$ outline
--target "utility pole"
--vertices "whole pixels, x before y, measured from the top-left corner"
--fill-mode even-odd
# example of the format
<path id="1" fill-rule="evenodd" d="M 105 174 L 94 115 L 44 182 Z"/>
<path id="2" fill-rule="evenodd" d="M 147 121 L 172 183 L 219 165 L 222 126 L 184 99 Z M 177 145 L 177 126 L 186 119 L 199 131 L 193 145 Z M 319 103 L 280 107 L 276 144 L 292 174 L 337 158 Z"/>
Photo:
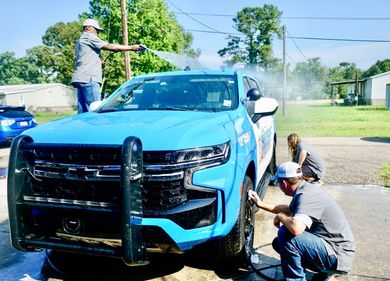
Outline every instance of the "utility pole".
<path id="1" fill-rule="evenodd" d="M 286 57 L 286 27 L 284 24 L 283 29 L 283 116 L 285 116 L 285 105 L 286 101 L 287 83 L 287 76 Z"/>
<path id="2" fill-rule="evenodd" d="M 121 11 L 122 25 L 123 45 L 128 45 L 128 36 L 127 21 L 127 17 L 126 0 L 121 0 Z M 130 58 L 129 53 L 130 52 L 126 51 L 124 53 L 124 59 L 126 76 L 126 80 L 130 79 L 131 77 L 131 73 Z"/>
<path id="3" fill-rule="evenodd" d="M 355 101 L 357 107 L 358 105 L 358 100 L 359 88 L 358 77 L 358 73 L 356 70 L 355 81 Z"/>

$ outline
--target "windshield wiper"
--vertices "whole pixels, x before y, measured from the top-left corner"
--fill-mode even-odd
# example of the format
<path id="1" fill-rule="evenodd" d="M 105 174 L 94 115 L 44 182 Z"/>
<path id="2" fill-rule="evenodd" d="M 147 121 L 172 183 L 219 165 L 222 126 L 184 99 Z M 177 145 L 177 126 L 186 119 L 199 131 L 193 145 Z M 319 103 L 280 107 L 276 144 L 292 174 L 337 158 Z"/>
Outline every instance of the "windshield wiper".
<path id="1" fill-rule="evenodd" d="M 116 108 L 103 108 L 105 109 L 101 109 L 97 112 L 99 113 L 114 112 L 119 110 Z"/>
<path id="2" fill-rule="evenodd" d="M 197 111 L 197 109 L 193 108 L 174 107 L 149 107 L 144 110 L 159 110 L 164 111 L 164 110 L 181 111 Z"/>
<path id="3" fill-rule="evenodd" d="M 166 110 L 181 111 L 196 111 L 196 109 L 192 108 L 175 107 L 164 107 L 166 108 L 162 108 L 162 110 Z"/>

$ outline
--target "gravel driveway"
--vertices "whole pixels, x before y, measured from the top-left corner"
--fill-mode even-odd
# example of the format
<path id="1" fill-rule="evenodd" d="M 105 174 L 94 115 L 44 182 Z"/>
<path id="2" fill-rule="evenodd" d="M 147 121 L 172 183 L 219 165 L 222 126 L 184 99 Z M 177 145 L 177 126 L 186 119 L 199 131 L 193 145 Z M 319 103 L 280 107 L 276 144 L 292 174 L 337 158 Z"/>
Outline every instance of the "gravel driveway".
<path id="1" fill-rule="evenodd" d="M 310 137 L 306 138 L 302 136 L 303 141 L 311 145 L 320 155 L 325 162 L 327 170 L 325 175 L 324 182 L 328 184 L 360 184 L 364 185 L 369 184 L 384 185 L 378 174 L 380 167 L 386 163 L 390 163 L 390 138 L 365 138 L 343 137 Z M 277 164 L 289 160 L 286 138 L 278 138 L 277 151 Z M 0 168 L 7 166 L 8 162 L 9 148 L 0 148 Z"/>
<path id="2" fill-rule="evenodd" d="M 325 162 L 327 171 L 323 181 L 328 184 L 360 184 L 365 185 L 369 184 L 384 185 L 378 174 L 380 167 L 386 163 L 390 163 L 390 138 L 363 138 L 341 137 L 302 137 L 303 141 L 311 145 L 320 155 Z M 289 160 L 286 138 L 279 138 L 277 146 L 277 164 Z"/>
<path id="3" fill-rule="evenodd" d="M 327 172 L 324 181 L 328 191 L 340 202 L 351 222 L 357 241 L 357 257 L 351 274 L 339 281 L 357 281 L 390 280 L 389 270 L 387 265 L 389 244 L 387 237 L 389 232 L 388 216 L 390 203 L 389 189 L 376 186 L 355 186 L 353 185 L 382 184 L 378 176 L 377 172 L 382 165 L 390 162 L 390 138 L 383 139 L 335 138 L 303 138 L 303 140 L 314 147 L 326 162 Z M 77 276 L 82 273 L 88 275 L 94 274 L 100 277 L 87 280 L 102 280 L 102 276 L 111 276 L 103 280 L 117 281 L 121 280 L 145 280 L 166 281 L 189 280 L 264 280 L 252 274 L 248 274 L 244 271 L 233 271 L 229 268 L 219 268 L 204 256 L 193 253 L 184 255 L 165 257 L 167 256 L 156 257 L 157 262 L 153 262 L 149 267 L 127 267 L 119 260 L 110 260 L 102 259 L 99 264 L 93 259 L 75 259 L 73 255 L 68 258 L 60 255 L 57 265 L 66 269 L 67 274 Z M 33 279 L 19 279 L 25 274 L 38 278 L 44 268 L 44 252 L 38 253 L 30 253 L 18 252 L 11 248 L 9 241 L 6 198 L 6 180 L 0 180 L 0 269 L 1 280 L 35 280 Z M 255 244 L 262 253 L 263 257 L 259 265 L 278 262 L 278 256 L 269 245 L 275 235 L 276 231 L 272 224 L 273 215 L 260 211 L 256 216 L 256 227 Z M 266 196 L 266 202 L 288 203 L 288 197 L 282 196 L 280 191 L 276 188 L 270 188 Z M 286 138 L 279 138 L 277 149 L 277 164 L 288 160 Z M 2 148 L 0 152 L 0 167 L 6 167 L 10 150 Z M 280 269 L 269 275 L 281 278 Z M 139 276 L 133 278 L 128 276 Z"/>

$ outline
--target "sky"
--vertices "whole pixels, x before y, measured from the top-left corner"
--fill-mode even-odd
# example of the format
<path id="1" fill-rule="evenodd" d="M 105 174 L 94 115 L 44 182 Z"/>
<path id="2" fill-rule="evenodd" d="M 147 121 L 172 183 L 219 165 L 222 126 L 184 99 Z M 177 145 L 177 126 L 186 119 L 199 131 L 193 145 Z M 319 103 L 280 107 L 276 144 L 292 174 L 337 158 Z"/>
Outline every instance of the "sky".
<path id="1" fill-rule="evenodd" d="M 390 16 L 388 12 L 390 8 L 390 0 L 324 0 L 320 1 L 308 0 L 271 0 L 267 1 L 243 0 L 166 0 L 170 11 L 174 12 L 178 21 L 185 29 L 193 34 L 193 48 L 201 50 L 202 54 L 201 60 L 220 61 L 217 51 L 225 47 L 228 41 L 226 34 L 212 33 L 216 30 L 227 33 L 238 33 L 234 30 L 232 16 L 245 7 L 261 7 L 265 4 L 274 4 L 283 13 L 281 21 L 287 30 L 287 36 L 292 37 L 326 38 L 335 39 L 357 39 L 390 41 Z M 78 19 L 78 15 L 89 10 L 89 0 L 0 0 L 0 53 L 8 51 L 14 52 L 16 57 L 24 56 L 27 49 L 42 44 L 41 38 L 48 27 L 58 22 L 69 22 Z M 307 40 L 287 38 L 286 44 L 287 56 L 287 62 L 293 65 L 309 58 L 319 57 L 325 66 L 335 66 L 344 61 L 356 63 L 357 67 L 365 70 L 379 60 L 390 58 L 390 42 L 354 42 L 315 40 Z M 282 58 L 282 41 L 275 37 L 274 44 L 274 53 L 276 57 Z"/>

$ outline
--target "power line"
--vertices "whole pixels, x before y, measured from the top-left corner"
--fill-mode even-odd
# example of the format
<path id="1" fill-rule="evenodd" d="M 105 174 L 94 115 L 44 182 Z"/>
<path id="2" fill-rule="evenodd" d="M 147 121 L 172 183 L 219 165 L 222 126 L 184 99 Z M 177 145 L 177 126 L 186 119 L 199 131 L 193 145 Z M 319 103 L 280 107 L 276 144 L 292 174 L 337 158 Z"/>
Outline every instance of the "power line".
<path id="1" fill-rule="evenodd" d="M 316 17 L 298 16 L 282 16 L 281 19 L 300 20 L 328 20 L 357 21 L 386 21 L 390 20 L 390 17 L 324 17 L 320 16 Z M 175 12 L 178 14 L 182 14 L 198 16 L 203 16 L 224 17 L 234 17 L 237 15 L 230 14 L 226 14 L 204 13 L 200 13 L 190 12 L 186 13 L 180 12 Z"/>
<path id="2" fill-rule="evenodd" d="M 241 36 L 245 36 L 241 33 L 233 33 L 217 31 L 200 30 L 196 29 L 185 29 L 186 31 L 195 32 L 204 33 L 219 34 L 228 35 Z"/>
<path id="3" fill-rule="evenodd" d="M 315 37 L 307 37 L 291 36 L 287 38 L 289 38 L 301 40 L 318 40 L 333 41 L 337 41 L 356 42 L 362 42 L 381 43 L 390 43 L 390 40 L 374 39 L 358 39 L 340 38 L 333 38 Z"/>
<path id="4" fill-rule="evenodd" d="M 225 32 L 223 32 L 218 30 L 206 24 L 205 24 L 202 22 L 189 15 L 189 14 L 185 12 L 173 3 L 171 1 L 167 0 L 166 0 L 168 3 L 177 9 L 185 15 L 196 22 L 207 28 L 210 28 L 208 29 L 215 31 L 213 32 L 223 33 Z"/>
<path id="5" fill-rule="evenodd" d="M 342 38 L 334 38 L 316 37 L 312 37 L 292 36 L 287 36 L 287 38 L 301 40 L 317 40 L 322 41 L 320 40 L 331 41 L 336 41 L 357 42 L 361 42 L 380 43 L 390 43 L 390 40 L 378 39 L 362 39 Z M 239 36 L 244 36 L 244 34 L 238 33 L 234 33 L 215 31 L 200 30 L 192 29 L 186 29 L 186 31 L 193 32 L 208 33 L 217 34 L 221 34 Z"/>
<path id="6" fill-rule="evenodd" d="M 385 20 L 390 20 L 390 18 L 388 17 L 344 17 L 313 17 L 295 16 L 297 17 L 291 16 L 293 17 L 280 17 L 283 19 L 288 19 L 307 20 L 338 20 L 347 21 L 349 20 L 354 21 L 358 21 L 362 20 L 367 21 L 375 21 L 380 20 L 378 21 Z"/>
<path id="7" fill-rule="evenodd" d="M 286 54 L 292 63 L 295 64 L 296 63 L 294 59 L 292 58 L 288 52 L 286 52 Z"/>
<path id="8" fill-rule="evenodd" d="M 186 13 L 189 15 L 202 16 L 206 16 L 223 17 L 234 17 L 237 15 L 223 14 L 207 13 L 201 13 L 189 12 L 191 13 Z M 178 12 L 176 13 L 178 14 L 182 14 L 184 13 Z"/>
<path id="9" fill-rule="evenodd" d="M 289 36 L 288 38 L 291 39 L 291 40 L 294 44 L 303 57 L 307 60 L 308 60 L 307 58 L 297 44 L 294 39 L 288 31 L 286 30 Z"/>

